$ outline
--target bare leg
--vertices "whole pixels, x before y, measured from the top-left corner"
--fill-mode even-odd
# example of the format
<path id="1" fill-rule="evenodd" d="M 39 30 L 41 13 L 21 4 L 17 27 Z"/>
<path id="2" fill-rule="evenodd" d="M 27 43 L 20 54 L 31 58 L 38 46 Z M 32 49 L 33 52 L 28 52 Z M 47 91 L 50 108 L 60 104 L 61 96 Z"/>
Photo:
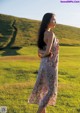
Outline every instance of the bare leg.
<path id="1" fill-rule="evenodd" d="M 46 113 L 46 108 L 39 106 L 37 113 Z"/>
<path id="2" fill-rule="evenodd" d="M 44 108 L 44 111 L 43 109 L 42 113 L 46 113 L 46 108 Z"/>

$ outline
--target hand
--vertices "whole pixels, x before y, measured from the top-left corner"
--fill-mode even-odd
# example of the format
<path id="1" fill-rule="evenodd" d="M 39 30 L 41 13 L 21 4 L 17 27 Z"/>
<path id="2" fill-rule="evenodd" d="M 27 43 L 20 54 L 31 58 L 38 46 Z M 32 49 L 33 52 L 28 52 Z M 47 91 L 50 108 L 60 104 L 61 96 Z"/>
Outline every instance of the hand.
<path id="1" fill-rule="evenodd" d="M 38 55 L 41 59 L 43 56 L 43 54 L 39 53 Z"/>
<path id="2" fill-rule="evenodd" d="M 46 53 L 38 54 L 40 58 L 47 57 L 52 58 L 52 53 L 50 51 L 50 54 L 46 55 L 44 54 Z"/>
<path id="3" fill-rule="evenodd" d="M 38 49 L 38 55 L 41 59 L 42 58 L 44 53 L 45 53 L 45 51 Z"/>
<path id="4" fill-rule="evenodd" d="M 51 59 L 53 55 L 52 51 L 51 50 L 49 55 L 45 55 L 45 51 L 38 49 L 38 56 L 41 58 L 45 57 L 49 57 Z"/>
<path id="5" fill-rule="evenodd" d="M 49 60 L 53 57 L 53 53 L 51 51 L 51 56 L 50 54 Z"/>

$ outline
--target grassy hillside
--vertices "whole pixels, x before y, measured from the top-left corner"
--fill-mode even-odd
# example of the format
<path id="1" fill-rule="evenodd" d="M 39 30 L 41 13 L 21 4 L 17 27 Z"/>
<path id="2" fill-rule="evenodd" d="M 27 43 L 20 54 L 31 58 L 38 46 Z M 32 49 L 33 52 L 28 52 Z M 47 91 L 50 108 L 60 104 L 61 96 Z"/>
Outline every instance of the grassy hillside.
<path id="1" fill-rule="evenodd" d="M 40 21 L 23 18 L 20 18 L 12 16 L 1 14 L 0 15 L 0 48 L 7 47 L 21 47 L 31 45 L 35 45 L 37 40 L 37 35 L 40 23 Z M 57 24 L 55 29 L 54 31 L 56 35 L 60 40 L 60 45 L 80 45 L 80 28 L 73 27 L 59 24 Z"/>

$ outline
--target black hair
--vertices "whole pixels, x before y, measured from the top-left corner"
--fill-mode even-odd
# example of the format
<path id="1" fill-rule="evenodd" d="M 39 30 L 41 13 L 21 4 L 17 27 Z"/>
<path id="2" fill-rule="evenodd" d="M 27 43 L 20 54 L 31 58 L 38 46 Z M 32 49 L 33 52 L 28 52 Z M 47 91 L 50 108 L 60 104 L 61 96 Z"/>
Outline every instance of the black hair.
<path id="1" fill-rule="evenodd" d="M 38 36 L 37 45 L 39 49 L 44 49 L 44 47 L 46 44 L 43 39 L 44 37 L 44 33 L 47 28 L 51 18 L 53 18 L 51 17 L 56 14 L 51 13 L 47 13 L 45 14 L 44 15 L 42 21 L 40 25 L 39 32 L 38 31 Z"/>

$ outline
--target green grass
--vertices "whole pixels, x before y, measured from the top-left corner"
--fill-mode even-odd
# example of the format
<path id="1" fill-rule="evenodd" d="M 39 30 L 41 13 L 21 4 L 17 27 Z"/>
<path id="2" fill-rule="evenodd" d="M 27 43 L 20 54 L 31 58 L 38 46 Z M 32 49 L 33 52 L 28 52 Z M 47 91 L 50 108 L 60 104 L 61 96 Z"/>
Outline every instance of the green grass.
<path id="1" fill-rule="evenodd" d="M 15 52 L 21 56 L 27 56 L 31 58 L 32 56 L 32 59 L 24 60 L 26 59 L 18 60 L 0 60 L 0 106 L 7 106 L 8 110 L 8 113 L 36 113 L 38 106 L 39 105 L 33 104 L 28 104 L 27 101 L 28 98 L 31 93 L 32 90 L 36 80 L 37 74 L 38 68 L 39 70 L 40 60 L 37 55 L 37 48 L 34 46 L 30 46 L 29 48 L 25 47 L 19 50 L 15 50 L 17 51 Z M 57 102 L 55 107 L 49 106 L 47 108 L 47 113 L 79 113 L 80 111 L 80 47 L 60 46 L 59 62 L 59 66 L 58 83 L 58 95 Z M 0 58 L 3 57 L 2 55 L 4 52 L 5 51 L 0 51 L 1 56 Z M 36 56 L 36 60 L 34 59 Z M 5 55 L 4 57 L 6 57 Z"/>

